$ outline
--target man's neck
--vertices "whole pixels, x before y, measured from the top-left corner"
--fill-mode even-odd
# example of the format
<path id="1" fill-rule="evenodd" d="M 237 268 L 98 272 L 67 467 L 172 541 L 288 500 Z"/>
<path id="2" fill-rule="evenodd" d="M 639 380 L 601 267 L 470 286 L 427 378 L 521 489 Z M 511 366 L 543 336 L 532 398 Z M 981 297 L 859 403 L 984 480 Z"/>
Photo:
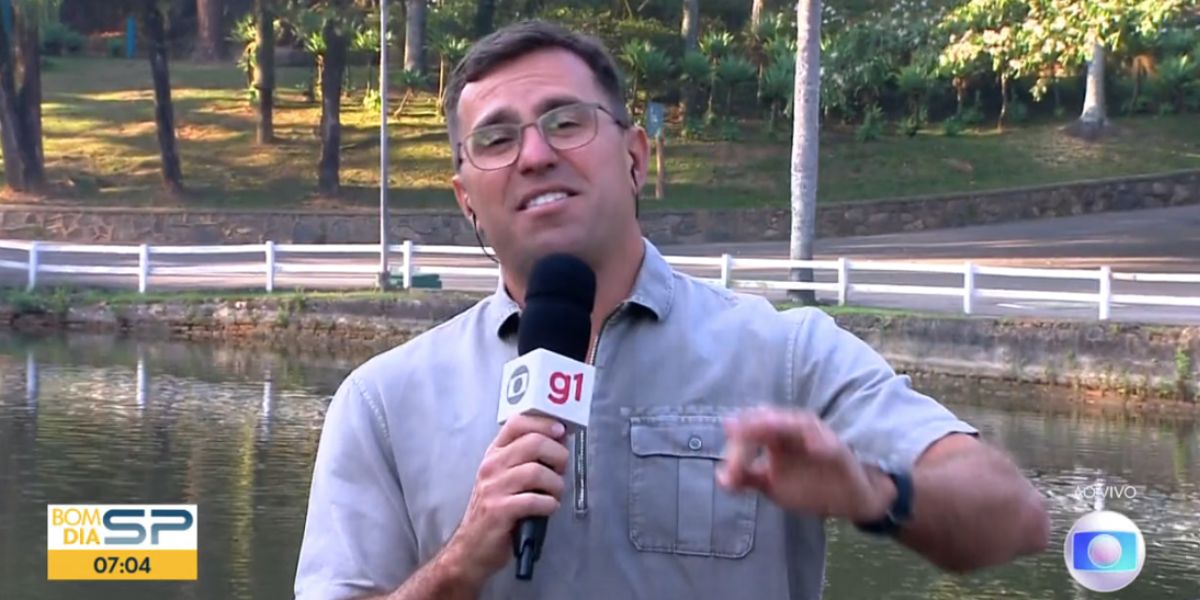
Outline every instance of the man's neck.
<path id="1" fill-rule="evenodd" d="M 597 291 L 592 316 L 592 336 L 593 340 L 597 337 L 604 322 L 617 307 L 631 295 L 644 259 L 645 249 L 640 233 L 629 241 L 621 242 L 605 257 L 605 261 L 594 266 Z M 511 297 L 524 307 L 524 297 L 528 282 L 526 277 L 516 281 L 510 280 L 504 283 Z"/>
<path id="2" fill-rule="evenodd" d="M 599 267 L 597 274 L 597 294 L 592 315 L 592 339 L 597 337 L 604 322 L 632 293 L 644 259 L 645 250 L 640 235 L 634 242 L 622 243 L 619 252 L 609 255 L 607 262 Z"/>

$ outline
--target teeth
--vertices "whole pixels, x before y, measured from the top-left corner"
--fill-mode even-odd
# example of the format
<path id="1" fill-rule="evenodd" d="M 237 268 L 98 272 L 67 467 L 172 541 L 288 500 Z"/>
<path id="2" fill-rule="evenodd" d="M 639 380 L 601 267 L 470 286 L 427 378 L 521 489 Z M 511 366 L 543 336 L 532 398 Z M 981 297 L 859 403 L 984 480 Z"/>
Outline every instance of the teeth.
<path id="1" fill-rule="evenodd" d="M 563 192 L 550 192 L 538 196 L 529 201 L 526 205 L 526 208 L 534 208 L 543 205 L 548 204 L 562 200 L 566 198 L 567 194 Z"/>

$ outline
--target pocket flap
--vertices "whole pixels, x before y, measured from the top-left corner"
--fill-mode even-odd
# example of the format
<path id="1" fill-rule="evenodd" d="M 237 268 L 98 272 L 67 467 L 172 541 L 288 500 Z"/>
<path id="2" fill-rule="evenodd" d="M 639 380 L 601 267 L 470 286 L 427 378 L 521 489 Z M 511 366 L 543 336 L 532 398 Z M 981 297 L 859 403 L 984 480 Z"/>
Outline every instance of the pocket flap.
<path id="1" fill-rule="evenodd" d="M 665 455 L 667 456 L 720 459 L 725 446 L 725 434 L 720 416 L 698 416 L 679 416 L 634 417 L 631 421 L 630 439 L 633 454 L 640 456 Z"/>

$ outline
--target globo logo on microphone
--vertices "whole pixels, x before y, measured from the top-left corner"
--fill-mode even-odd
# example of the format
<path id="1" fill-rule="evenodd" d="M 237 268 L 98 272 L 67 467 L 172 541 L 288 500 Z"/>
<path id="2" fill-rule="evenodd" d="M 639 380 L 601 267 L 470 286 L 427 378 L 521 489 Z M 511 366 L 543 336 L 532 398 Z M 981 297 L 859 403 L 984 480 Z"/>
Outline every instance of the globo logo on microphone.
<path id="1" fill-rule="evenodd" d="M 524 365 L 520 365 L 505 379 L 506 383 L 505 390 L 507 401 L 510 405 L 516 405 L 522 400 L 528 388 L 530 375 L 528 367 Z"/>
<path id="2" fill-rule="evenodd" d="M 595 378 L 595 367 L 555 353 L 540 347 L 506 363 L 501 376 L 500 402 L 498 406 L 498 421 L 502 423 L 519 414 L 532 413 L 551 417 L 563 422 L 569 431 L 587 427 Z"/>

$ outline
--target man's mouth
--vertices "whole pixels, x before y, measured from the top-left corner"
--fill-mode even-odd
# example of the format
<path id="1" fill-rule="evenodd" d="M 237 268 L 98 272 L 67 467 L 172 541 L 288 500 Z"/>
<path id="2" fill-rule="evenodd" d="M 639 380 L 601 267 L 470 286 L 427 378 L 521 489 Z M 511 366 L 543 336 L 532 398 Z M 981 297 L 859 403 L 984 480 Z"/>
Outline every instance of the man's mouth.
<path id="1" fill-rule="evenodd" d="M 540 194 L 529 199 L 522 204 L 519 209 L 521 211 L 557 203 L 563 201 L 573 194 L 565 191 L 553 191 Z"/>

